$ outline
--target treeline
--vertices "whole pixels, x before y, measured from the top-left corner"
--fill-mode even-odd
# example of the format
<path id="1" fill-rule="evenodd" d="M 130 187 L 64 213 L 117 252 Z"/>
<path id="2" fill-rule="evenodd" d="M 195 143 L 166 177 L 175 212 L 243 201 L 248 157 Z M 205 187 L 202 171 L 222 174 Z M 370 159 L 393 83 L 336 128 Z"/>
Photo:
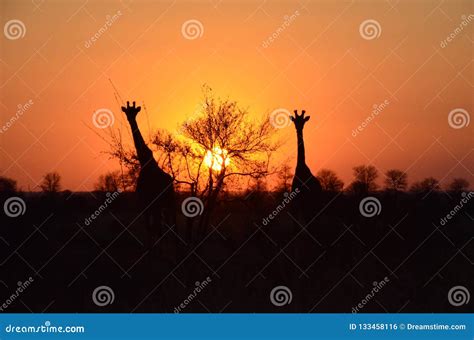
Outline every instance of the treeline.
<path id="1" fill-rule="evenodd" d="M 316 175 L 320 182 L 323 190 L 331 192 L 339 192 L 344 191 L 357 194 L 379 191 L 412 192 L 419 193 L 445 190 L 452 192 L 461 192 L 469 190 L 470 182 L 463 178 L 454 178 L 442 188 L 438 178 L 428 177 L 409 185 L 408 174 L 402 170 L 394 169 L 387 170 L 382 177 L 373 165 L 360 165 L 353 168 L 353 181 L 347 185 L 339 178 L 335 171 L 328 169 L 320 169 Z M 94 186 L 94 191 L 104 192 L 127 191 L 134 191 L 137 173 L 114 171 L 110 171 L 99 176 Z M 293 176 L 289 166 L 283 165 L 276 175 L 276 185 L 272 188 L 268 188 L 266 176 L 244 184 L 248 187 L 244 191 L 274 191 L 287 192 L 291 191 L 291 184 Z M 44 175 L 40 183 L 32 191 L 41 191 L 45 193 L 54 193 L 62 191 L 61 177 L 58 172 L 49 172 Z M 19 191 L 16 180 L 0 175 L 0 192 L 15 192 Z M 381 176 L 383 185 L 378 185 Z"/>

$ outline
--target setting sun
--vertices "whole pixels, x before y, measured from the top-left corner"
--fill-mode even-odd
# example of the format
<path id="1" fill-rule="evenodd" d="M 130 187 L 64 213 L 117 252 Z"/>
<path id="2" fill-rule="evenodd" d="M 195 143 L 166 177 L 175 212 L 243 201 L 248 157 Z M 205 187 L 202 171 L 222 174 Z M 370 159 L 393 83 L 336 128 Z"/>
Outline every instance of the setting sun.
<path id="1" fill-rule="evenodd" d="M 228 152 L 224 148 L 224 150 L 217 146 L 215 147 L 214 147 L 213 151 L 209 150 L 208 149 L 205 155 L 204 162 L 205 163 L 207 167 L 211 168 L 216 171 L 218 171 L 222 170 L 222 165 L 228 166 L 230 162 L 230 158 L 228 157 L 227 156 Z"/>

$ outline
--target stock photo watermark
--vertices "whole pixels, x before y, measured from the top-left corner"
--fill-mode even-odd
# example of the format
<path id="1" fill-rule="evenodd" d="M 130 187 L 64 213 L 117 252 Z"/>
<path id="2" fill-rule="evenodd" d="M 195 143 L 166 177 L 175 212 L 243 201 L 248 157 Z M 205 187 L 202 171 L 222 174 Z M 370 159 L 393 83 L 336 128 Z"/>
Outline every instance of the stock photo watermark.
<path id="1" fill-rule="evenodd" d="M 358 136 L 371 122 L 373 120 L 383 111 L 387 108 L 390 103 L 387 99 L 385 101 L 380 104 L 374 104 L 370 115 L 366 117 L 362 123 L 354 129 L 352 131 L 352 135 L 354 138 Z"/>
<path id="2" fill-rule="evenodd" d="M 23 114 L 29 110 L 34 103 L 32 99 L 31 99 L 26 102 L 26 103 L 22 104 L 18 104 L 17 109 L 17 110 L 13 116 L 0 128 L 0 134 L 2 134 L 8 130 L 11 126 L 13 126 L 16 121 L 23 116 Z"/>
<path id="3" fill-rule="evenodd" d="M 450 212 L 440 219 L 440 223 L 442 226 L 446 225 L 449 221 L 450 220 L 455 217 L 460 210 L 470 201 L 473 196 L 474 198 L 474 192 L 464 192 L 460 195 L 463 197 L 459 202 Z"/>
<path id="4" fill-rule="evenodd" d="M 296 11 L 289 15 L 285 15 L 283 19 L 284 19 L 281 25 L 261 43 L 263 48 L 267 48 L 275 41 L 279 38 L 279 37 L 285 30 L 287 28 L 293 23 L 300 14 L 300 13 L 297 9 Z"/>
<path id="5" fill-rule="evenodd" d="M 448 124 L 454 129 L 460 129 L 469 126 L 470 120 L 470 115 L 468 111 L 462 108 L 454 108 L 456 109 L 451 110 L 448 115 Z"/>
<path id="6" fill-rule="evenodd" d="M 92 116 L 92 121 L 95 127 L 100 128 L 98 129 L 103 129 L 111 127 L 114 123 L 115 119 L 114 115 L 112 111 L 106 108 L 102 108 L 95 111 Z"/>
<path id="7" fill-rule="evenodd" d="M 26 33 L 26 27 L 24 23 L 20 20 L 16 19 L 12 19 L 7 22 L 4 26 L 4 34 L 7 39 L 12 40 L 16 40 L 25 37 Z"/>
<path id="8" fill-rule="evenodd" d="M 373 217 L 380 214 L 382 209 L 381 203 L 380 202 L 377 198 L 370 196 L 361 200 L 361 201 L 359 205 L 359 210 L 362 216 L 369 218 Z"/>
<path id="9" fill-rule="evenodd" d="M 205 281 L 199 282 L 200 281 L 195 282 L 195 287 L 192 293 L 188 295 L 186 299 L 176 307 L 174 309 L 174 313 L 179 313 L 183 311 L 198 295 L 200 293 L 208 286 L 208 284 L 212 282 L 212 279 L 208 276 Z"/>
<path id="10" fill-rule="evenodd" d="M 96 287 L 92 293 L 92 300 L 97 306 L 102 307 L 109 305 L 113 303 L 115 299 L 115 295 L 113 289 L 108 286 L 103 285 L 103 286 Z"/>
<path id="11" fill-rule="evenodd" d="M 184 216 L 191 218 L 195 217 L 202 214 L 204 210 L 204 205 L 201 199 L 200 199 L 196 197 L 188 197 L 182 202 L 181 209 Z"/>
<path id="12" fill-rule="evenodd" d="M 122 13 L 119 9 L 115 14 L 106 16 L 106 20 L 104 24 L 100 27 L 96 33 L 92 35 L 89 39 L 84 42 L 84 46 L 85 48 L 89 48 L 93 46 L 100 38 L 115 22 L 119 20 L 122 15 Z"/>
<path id="13" fill-rule="evenodd" d="M 469 303 L 470 299 L 470 293 L 468 289 L 466 287 L 462 286 L 454 286 L 449 290 L 448 295 L 448 300 L 450 304 L 456 307 L 458 307 Z"/>
<path id="14" fill-rule="evenodd" d="M 21 294 L 22 293 L 34 282 L 34 278 L 30 277 L 24 282 L 19 281 L 17 284 L 18 286 L 15 291 L 15 292 L 10 295 L 3 303 L 0 307 L 0 312 L 2 312 L 6 310 L 10 305 L 14 303 L 16 299 L 18 299 Z"/>
<path id="15" fill-rule="evenodd" d="M 285 305 L 289 305 L 292 301 L 293 297 L 292 292 L 287 286 L 276 286 L 271 290 L 270 295 L 270 300 L 272 304 L 278 307 L 281 307 Z"/>
<path id="16" fill-rule="evenodd" d="M 474 20 L 474 14 L 470 14 L 467 16 L 463 15 L 461 18 L 462 20 L 458 25 L 445 39 L 440 42 L 440 47 L 444 49 L 445 48 L 462 32 L 463 32 L 465 27 L 467 27 L 470 22 Z"/>
<path id="17" fill-rule="evenodd" d="M 195 19 L 191 19 L 186 21 L 182 24 L 181 31 L 183 37 L 189 40 L 194 40 L 198 39 L 202 37 L 204 33 L 204 27 L 202 23 L 199 20 Z"/>
<path id="18" fill-rule="evenodd" d="M 107 209 L 121 193 L 121 191 L 117 191 L 110 193 L 111 192 L 106 193 L 107 198 L 104 201 L 89 217 L 85 218 L 84 223 L 84 225 L 88 226 L 92 224 L 95 219 L 101 215 L 101 213 Z"/>
<path id="19" fill-rule="evenodd" d="M 360 24 L 359 28 L 359 32 L 362 38 L 366 40 L 373 40 L 379 38 L 381 34 L 382 30 L 381 26 L 379 22 L 373 19 L 367 19 Z"/>
<path id="20" fill-rule="evenodd" d="M 290 203 L 300 192 L 299 188 L 295 188 L 295 190 L 290 192 L 291 193 L 284 193 L 285 198 L 282 201 L 268 216 L 262 219 L 262 224 L 265 226 L 269 224 L 277 215 L 287 207 Z"/>
<path id="21" fill-rule="evenodd" d="M 282 129 L 288 127 L 291 123 L 290 117 L 291 113 L 290 111 L 284 108 L 278 108 L 271 112 L 269 116 L 269 119 L 272 126 L 277 129 Z"/>
<path id="22" fill-rule="evenodd" d="M 388 277 L 385 277 L 383 281 L 378 282 L 374 281 L 373 284 L 374 287 L 371 290 L 356 306 L 352 308 L 352 312 L 353 314 L 357 313 L 363 309 L 375 296 L 378 293 L 384 288 L 389 281 L 390 281 Z"/>
<path id="23" fill-rule="evenodd" d="M 4 211 L 7 216 L 13 218 L 20 216 L 25 214 L 26 210 L 26 204 L 24 200 L 22 198 L 18 197 L 9 197 L 4 203 Z"/>

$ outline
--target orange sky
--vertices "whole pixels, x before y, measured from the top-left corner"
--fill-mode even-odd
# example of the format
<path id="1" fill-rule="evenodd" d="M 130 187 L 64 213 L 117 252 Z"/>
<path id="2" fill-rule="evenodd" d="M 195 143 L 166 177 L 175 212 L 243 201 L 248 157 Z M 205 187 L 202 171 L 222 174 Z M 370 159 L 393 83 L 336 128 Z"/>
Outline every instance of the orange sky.
<path id="1" fill-rule="evenodd" d="M 23 37 L 10 40 L 5 32 L 0 38 L 0 126 L 10 122 L 19 105 L 32 100 L 33 105 L 0 134 L 0 174 L 14 178 L 24 190 L 33 189 L 47 171 L 57 171 L 63 176 L 63 187 L 75 191 L 90 190 L 101 173 L 118 168 L 118 163 L 103 153 L 108 147 L 86 125 L 102 134 L 92 123 L 92 115 L 97 109 L 108 108 L 114 113 L 116 127 L 125 123 L 108 80 L 112 79 L 123 97 L 145 102 L 149 113 L 150 128 L 176 129 L 177 124 L 190 116 L 201 98 L 201 85 L 207 82 L 219 95 L 237 100 L 255 114 L 269 113 L 278 108 L 305 109 L 312 118 L 305 128 L 307 162 L 314 174 L 322 167 L 334 169 L 347 184 L 351 178 L 351 168 L 355 165 L 373 163 L 382 173 L 391 167 L 408 170 L 410 182 L 432 175 L 445 184 L 454 177 L 463 177 L 474 183 L 473 123 L 458 129 L 452 128 L 448 122 L 449 111 L 458 108 L 465 109 L 469 118 L 473 111 L 473 62 L 474 22 L 472 1 L 236 1 L 2 1 L 0 7 L 2 26 L 13 19 L 22 21 L 26 30 Z M 296 149 L 295 130 L 291 126 L 278 131 L 287 140 L 278 157 L 284 159 Z M 203 28 L 202 35 L 191 41 L 182 35 L 182 23 L 192 19 L 200 21 Z M 364 39 L 359 30 L 361 23 L 371 18 L 380 24 L 380 35 L 370 40 Z M 353 132 L 371 113 L 374 104 L 380 104 L 387 100 L 389 104 L 354 138 Z M 85 43 L 106 24 L 106 16 L 116 14 L 116 20 L 88 48 Z M 274 41 L 264 48 L 263 42 L 283 25 Z M 138 122 L 148 136 L 146 116 L 142 115 Z M 442 43 L 452 32 L 455 36 L 442 47 Z M 295 17 L 285 26 L 285 15 Z M 464 19 L 465 24 L 460 32 L 454 33 Z"/>

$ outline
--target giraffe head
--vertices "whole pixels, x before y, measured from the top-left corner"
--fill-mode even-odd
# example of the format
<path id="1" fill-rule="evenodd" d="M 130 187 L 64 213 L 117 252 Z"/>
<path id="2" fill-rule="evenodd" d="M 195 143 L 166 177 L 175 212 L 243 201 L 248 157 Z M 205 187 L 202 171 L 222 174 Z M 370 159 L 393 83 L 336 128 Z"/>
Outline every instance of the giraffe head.
<path id="1" fill-rule="evenodd" d="M 298 115 L 297 110 L 294 110 L 295 115 L 294 116 L 290 116 L 291 121 L 293 122 L 297 131 L 302 131 L 305 124 L 310 118 L 310 116 L 305 116 L 305 110 L 302 110 L 302 111 L 301 115 Z"/>
<path id="2" fill-rule="evenodd" d="M 128 100 L 127 103 L 127 107 L 122 106 L 122 110 L 126 115 L 128 120 L 130 121 L 135 120 L 136 117 L 139 112 L 140 112 L 141 108 L 140 106 L 136 107 L 135 101 L 133 102 L 133 106 L 130 106 Z"/>

